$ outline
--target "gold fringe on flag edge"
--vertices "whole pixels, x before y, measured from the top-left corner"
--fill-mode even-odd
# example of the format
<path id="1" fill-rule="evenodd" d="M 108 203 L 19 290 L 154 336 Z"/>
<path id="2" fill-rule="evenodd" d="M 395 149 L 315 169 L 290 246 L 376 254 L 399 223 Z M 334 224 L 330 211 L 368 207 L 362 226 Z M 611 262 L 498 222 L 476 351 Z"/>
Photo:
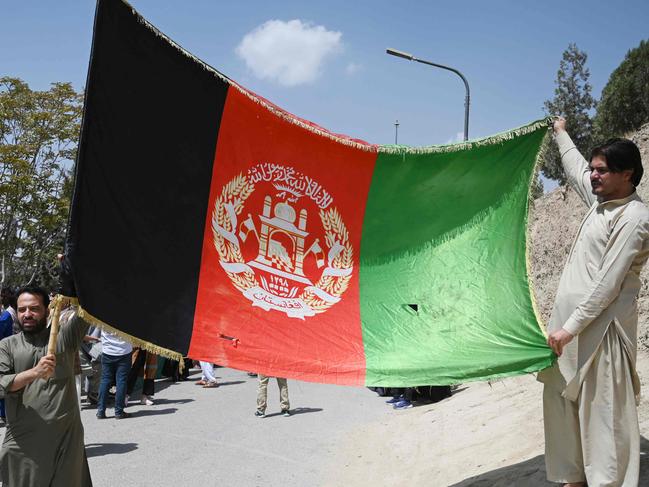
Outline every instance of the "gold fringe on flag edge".
<path id="1" fill-rule="evenodd" d="M 547 119 L 538 120 L 529 124 L 487 137 L 453 144 L 416 147 L 397 145 L 380 145 L 364 142 L 362 143 L 350 137 L 341 136 L 316 125 L 308 123 L 294 115 L 270 103 L 249 91 L 185 49 L 179 44 L 161 31 L 142 16 L 129 3 L 125 2 L 136 16 L 138 21 L 185 56 L 202 66 L 206 70 L 214 75 L 220 80 L 225 82 L 278 117 L 313 133 L 344 145 L 365 151 L 392 154 L 422 154 L 447 153 L 473 149 L 477 147 L 498 144 L 529 133 L 547 125 Z"/>
<path id="2" fill-rule="evenodd" d="M 531 253 L 532 241 L 530 217 L 530 210 L 533 206 L 532 187 L 534 179 L 547 152 L 549 143 L 551 117 L 538 122 L 546 126 L 548 130 L 545 135 L 539 148 L 531 174 L 528 186 L 528 197 L 526 206 L 526 243 L 525 247 L 528 284 L 534 313 L 539 327 L 544 336 L 547 338 L 547 334 L 546 325 L 539 310 L 538 304 L 534 287 L 534 283 L 532 279 L 532 264 Z"/>
<path id="3" fill-rule="evenodd" d="M 59 312 L 68 305 L 76 307 L 77 316 L 84 321 L 90 324 L 111 332 L 136 347 L 141 348 L 154 354 L 162 356 L 179 362 L 179 369 L 181 373 L 185 366 L 182 354 L 159 346 L 152 343 L 135 337 L 127 333 L 121 331 L 95 317 L 83 308 L 79 303 L 78 299 L 74 297 L 70 297 L 58 294 L 50 304 L 50 308 L 51 312 L 56 312 L 58 304 L 60 302 Z"/>
<path id="4" fill-rule="evenodd" d="M 419 147 L 412 147 L 397 145 L 384 145 L 379 147 L 379 153 L 402 154 L 423 154 L 448 153 L 469 150 L 479 147 L 500 144 L 509 140 L 534 132 L 539 129 L 547 127 L 548 119 L 544 118 L 516 128 L 490 136 L 478 139 L 446 145 L 438 145 Z"/>

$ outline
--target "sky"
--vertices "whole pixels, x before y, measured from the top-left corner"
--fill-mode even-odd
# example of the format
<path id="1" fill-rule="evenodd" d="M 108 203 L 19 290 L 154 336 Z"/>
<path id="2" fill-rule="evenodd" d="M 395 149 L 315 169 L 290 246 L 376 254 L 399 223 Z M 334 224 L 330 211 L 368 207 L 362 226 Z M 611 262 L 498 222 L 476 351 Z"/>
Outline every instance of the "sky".
<path id="1" fill-rule="evenodd" d="M 399 121 L 398 143 L 417 146 L 461 141 L 464 123 L 464 85 L 456 74 L 385 54 L 386 47 L 408 52 L 419 58 L 454 67 L 466 75 L 471 91 L 469 138 L 480 138 L 523 125 L 543 117 L 543 101 L 552 97 L 561 54 L 571 42 L 587 53 L 594 97 L 598 98 L 610 75 L 630 49 L 649 37 L 649 1 L 604 1 L 461 1 L 311 1 L 131 0 L 131 5 L 154 25 L 186 49 L 227 76 L 292 113 L 334 131 L 382 145 L 395 142 L 395 120 Z M 91 0 L 24 1 L 0 0 L 0 76 L 19 77 L 35 89 L 48 89 L 50 82 L 69 81 L 79 90 L 84 87 L 90 53 L 95 2 Z"/>

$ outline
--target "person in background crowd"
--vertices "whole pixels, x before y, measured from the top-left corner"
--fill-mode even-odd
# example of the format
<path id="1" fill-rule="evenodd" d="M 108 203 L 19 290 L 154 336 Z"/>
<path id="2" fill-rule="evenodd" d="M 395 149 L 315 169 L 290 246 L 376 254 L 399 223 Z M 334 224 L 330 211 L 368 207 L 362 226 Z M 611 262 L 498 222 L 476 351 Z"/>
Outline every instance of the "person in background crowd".
<path id="1" fill-rule="evenodd" d="M 188 380 L 189 376 L 189 371 L 193 365 L 193 361 L 185 356 L 184 361 L 184 367 L 181 373 L 180 368 L 180 363 L 176 360 L 165 358 L 164 363 L 162 369 L 162 376 L 170 378 L 172 382 L 183 381 Z"/>
<path id="2" fill-rule="evenodd" d="M 408 387 L 406 388 L 395 388 L 394 390 L 392 399 L 386 401 L 386 404 L 392 405 L 394 409 L 407 409 L 413 407 L 412 400 L 414 389 L 413 387 Z"/>
<path id="3" fill-rule="evenodd" d="M 451 386 L 428 385 L 430 386 L 421 386 L 402 388 L 387 388 L 392 395 L 392 399 L 386 401 L 387 404 L 392 405 L 395 410 L 406 409 L 413 407 L 413 401 L 418 402 L 437 402 L 452 396 L 452 390 Z"/>
<path id="4" fill-rule="evenodd" d="M 83 388 L 85 390 L 87 402 L 91 404 L 97 404 L 101 377 L 101 361 L 102 347 L 100 338 L 93 336 L 96 328 L 91 326 L 87 334 L 84 338 L 82 342 L 79 354 L 81 363 Z"/>
<path id="5" fill-rule="evenodd" d="M 94 331 L 94 336 L 100 335 L 102 346 L 102 371 L 96 417 L 99 419 L 106 419 L 105 411 L 109 390 L 114 380 L 116 386 L 115 403 L 115 419 L 124 419 L 131 416 L 124 411 L 126 396 L 127 380 L 131 365 L 132 348 L 131 344 L 125 341 L 115 334 L 107 331 L 98 329 Z"/>
<path id="6" fill-rule="evenodd" d="M 265 417 L 265 413 L 267 405 L 267 388 L 270 377 L 264 375 L 260 373 L 258 373 L 259 384 L 258 389 L 257 404 L 257 408 L 254 415 L 261 418 Z M 280 393 L 280 406 L 282 415 L 286 417 L 290 416 L 290 407 L 288 391 L 287 378 L 276 378 Z"/>
<path id="7" fill-rule="evenodd" d="M 16 295 L 13 291 L 11 287 L 3 287 L 0 293 L 3 310 L 10 314 L 12 320 L 13 334 L 21 333 L 21 329 L 18 321 L 16 309 L 17 309 L 17 304 Z"/>
<path id="8" fill-rule="evenodd" d="M 6 288 L 2 290 L 2 302 L 4 309 L 0 314 L 0 341 L 14 334 L 14 319 L 12 313 L 8 310 L 12 309 L 9 295 L 5 293 L 5 289 L 9 290 Z M 4 426 L 6 422 L 5 405 L 4 399 L 0 399 L 0 426 Z"/>
<path id="9" fill-rule="evenodd" d="M 157 355 L 154 354 L 140 348 L 135 348 L 133 352 L 132 363 L 127 382 L 127 390 L 126 403 L 127 405 L 134 388 L 138 377 L 143 376 L 143 382 L 141 404 L 150 406 L 154 404 L 153 398 L 155 391 L 155 379 L 157 371 Z"/>
<path id="10" fill-rule="evenodd" d="M 208 362 L 199 361 L 200 366 L 202 371 L 202 376 L 200 380 L 196 382 L 196 385 L 200 385 L 206 388 L 213 388 L 218 387 L 218 383 L 216 378 L 214 374 L 214 367 L 212 363 Z"/>

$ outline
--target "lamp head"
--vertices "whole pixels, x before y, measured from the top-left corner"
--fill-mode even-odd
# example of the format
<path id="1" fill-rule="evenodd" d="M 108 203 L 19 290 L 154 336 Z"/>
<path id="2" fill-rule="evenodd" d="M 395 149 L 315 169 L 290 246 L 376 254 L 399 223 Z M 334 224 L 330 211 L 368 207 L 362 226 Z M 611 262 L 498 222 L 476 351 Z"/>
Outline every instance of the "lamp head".
<path id="1" fill-rule="evenodd" d="M 386 49 L 386 53 L 394 56 L 403 58 L 409 60 L 413 60 L 414 56 L 408 53 L 407 53 L 397 50 L 391 48 L 387 48 L 389 49 Z"/>

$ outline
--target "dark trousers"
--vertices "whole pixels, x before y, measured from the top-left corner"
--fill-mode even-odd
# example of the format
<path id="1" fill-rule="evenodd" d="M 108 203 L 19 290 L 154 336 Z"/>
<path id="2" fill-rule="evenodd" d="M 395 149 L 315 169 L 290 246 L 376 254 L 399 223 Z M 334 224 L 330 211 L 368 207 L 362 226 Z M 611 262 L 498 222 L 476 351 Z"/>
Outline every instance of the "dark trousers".
<path id="1" fill-rule="evenodd" d="M 411 402 L 414 389 L 414 388 L 409 387 L 407 388 L 390 388 L 390 392 L 393 397 L 398 397 L 403 396 L 404 399 Z"/>
<path id="2" fill-rule="evenodd" d="M 125 406 L 125 401 L 127 381 L 128 375 L 131 368 L 131 351 L 128 354 L 117 356 L 102 354 L 102 372 L 97 409 L 97 413 L 104 413 L 106 408 L 106 402 L 109 390 L 114 380 L 116 385 L 115 404 L 115 415 L 121 415 Z"/>
<path id="3" fill-rule="evenodd" d="M 143 369 L 147 358 L 147 351 L 140 349 L 132 365 L 128 376 L 127 387 L 127 394 L 131 395 L 140 373 Z M 143 387 L 142 394 L 149 396 L 154 396 L 154 379 L 143 378 Z"/>

